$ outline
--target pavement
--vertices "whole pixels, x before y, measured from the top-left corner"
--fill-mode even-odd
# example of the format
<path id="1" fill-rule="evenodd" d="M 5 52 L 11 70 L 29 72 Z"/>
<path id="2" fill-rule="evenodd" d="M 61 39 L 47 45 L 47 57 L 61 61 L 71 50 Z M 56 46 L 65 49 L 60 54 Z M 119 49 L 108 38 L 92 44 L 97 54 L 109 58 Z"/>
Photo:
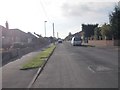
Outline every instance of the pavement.
<path id="1" fill-rule="evenodd" d="M 37 53 L 40 53 L 42 49 L 43 49 L 46 47 L 42 48 L 41 49 L 27 54 L 18 59 L 7 64 L 2 67 L 2 88 L 27 88 L 35 75 L 37 73 L 38 69 L 39 68 L 27 70 L 20 70 L 20 69 L 24 63 L 28 62 L 30 60 L 37 55 L 39 54 Z"/>
<path id="2" fill-rule="evenodd" d="M 97 47 L 91 47 L 77 46 L 73 46 L 69 43 L 71 42 L 63 42 L 62 44 L 58 44 L 53 54 L 48 61 L 44 69 L 38 77 L 36 81 L 33 85 L 32 88 L 118 88 L 118 53 L 117 49 L 113 48 L 112 49 L 106 48 L 102 49 Z"/>

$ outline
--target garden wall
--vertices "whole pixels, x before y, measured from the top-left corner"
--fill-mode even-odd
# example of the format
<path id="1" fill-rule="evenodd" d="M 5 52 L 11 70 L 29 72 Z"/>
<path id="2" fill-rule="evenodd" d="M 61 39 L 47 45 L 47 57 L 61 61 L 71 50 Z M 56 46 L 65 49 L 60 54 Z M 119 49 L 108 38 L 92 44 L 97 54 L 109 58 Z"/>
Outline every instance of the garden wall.
<path id="1" fill-rule="evenodd" d="M 2 52 L 2 65 L 4 65 L 8 63 L 9 62 L 21 57 L 26 54 L 31 52 L 35 50 L 37 50 L 48 45 L 49 44 L 44 44 L 44 45 L 33 47 L 29 47 L 18 49 L 20 48 L 15 49 L 11 49 L 6 51 L 0 52 L 1 54 Z"/>
<path id="2" fill-rule="evenodd" d="M 117 40 L 89 40 L 88 43 L 89 45 L 100 46 L 116 46 L 120 45 L 120 42 Z"/>

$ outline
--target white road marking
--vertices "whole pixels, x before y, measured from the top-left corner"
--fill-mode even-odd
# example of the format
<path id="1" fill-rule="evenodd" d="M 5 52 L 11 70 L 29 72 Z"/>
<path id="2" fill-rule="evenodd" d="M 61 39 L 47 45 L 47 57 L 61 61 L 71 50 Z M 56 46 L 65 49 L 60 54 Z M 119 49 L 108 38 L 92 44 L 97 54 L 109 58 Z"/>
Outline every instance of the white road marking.
<path id="1" fill-rule="evenodd" d="M 88 69 L 94 73 L 96 72 L 90 67 L 92 66 L 88 66 Z"/>

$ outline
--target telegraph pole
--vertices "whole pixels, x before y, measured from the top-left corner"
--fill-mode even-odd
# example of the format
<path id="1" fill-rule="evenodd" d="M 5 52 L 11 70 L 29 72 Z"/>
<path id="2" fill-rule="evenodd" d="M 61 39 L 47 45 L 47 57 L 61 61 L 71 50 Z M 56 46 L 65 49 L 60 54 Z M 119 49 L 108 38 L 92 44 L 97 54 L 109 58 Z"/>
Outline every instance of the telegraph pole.
<path id="1" fill-rule="evenodd" d="M 55 39 L 54 30 L 54 22 L 53 24 L 53 43 L 55 46 L 55 42 L 54 37 Z"/>
<path id="2" fill-rule="evenodd" d="M 54 22 L 53 25 L 53 37 L 55 37 L 54 32 Z"/>
<path id="3" fill-rule="evenodd" d="M 58 31 L 57 33 L 57 38 L 59 38 Z"/>

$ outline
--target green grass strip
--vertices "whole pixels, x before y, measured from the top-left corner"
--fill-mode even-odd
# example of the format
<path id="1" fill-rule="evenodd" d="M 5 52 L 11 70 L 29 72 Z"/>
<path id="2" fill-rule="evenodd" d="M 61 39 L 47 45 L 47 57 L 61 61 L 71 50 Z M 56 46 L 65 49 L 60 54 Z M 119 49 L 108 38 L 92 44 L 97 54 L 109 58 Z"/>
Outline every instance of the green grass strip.
<path id="1" fill-rule="evenodd" d="M 23 65 L 21 69 L 21 70 L 32 69 L 37 68 L 41 66 L 45 63 L 45 59 L 49 57 L 50 53 L 51 54 L 55 47 L 56 46 L 52 44 L 51 46 L 47 48 L 43 51 L 39 53 L 36 57 L 32 58 L 31 60 L 24 64 Z"/>

